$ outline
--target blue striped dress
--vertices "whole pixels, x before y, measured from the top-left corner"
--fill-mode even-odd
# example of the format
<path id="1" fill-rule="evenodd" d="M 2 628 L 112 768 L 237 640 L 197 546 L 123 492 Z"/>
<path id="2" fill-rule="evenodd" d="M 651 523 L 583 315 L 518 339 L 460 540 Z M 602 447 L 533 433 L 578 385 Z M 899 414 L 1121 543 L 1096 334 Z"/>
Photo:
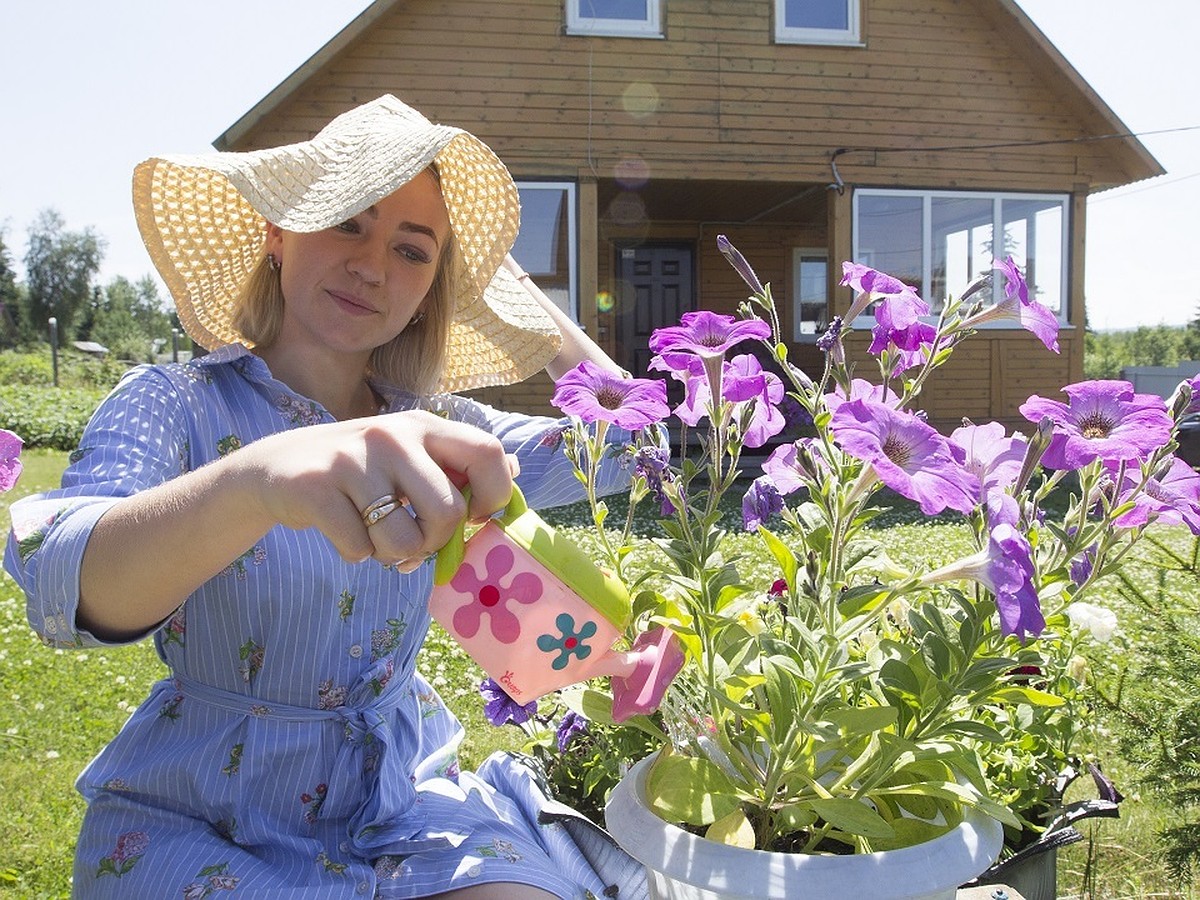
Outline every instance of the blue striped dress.
<path id="1" fill-rule="evenodd" d="M 559 825 L 539 825 L 527 780 L 506 760 L 493 757 L 477 772 L 459 772 L 457 751 L 463 730 L 415 665 L 427 628 L 432 564 L 406 575 L 373 561 L 347 564 L 317 530 L 297 531 L 278 526 L 229 564 L 151 633 L 169 672 L 77 781 L 88 807 L 76 852 L 73 890 L 82 898 L 253 896 L 257 898 L 418 897 L 498 880 L 538 886 L 564 898 L 600 896 L 605 886 Z M 186 365 L 146 366 L 131 371 L 95 413 L 58 489 L 14 503 L 5 566 L 27 594 L 30 624 L 48 645 L 68 647 L 103 643 L 75 625 L 81 556 L 94 523 L 119 499 L 185 473 L 268 434 L 333 420 L 324 409 L 272 378 L 263 360 L 232 345 Z M 564 421 L 501 412 L 453 395 L 424 401 L 377 383 L 390 411 L 429 406 L 495 434 L 520 461 L 519 486 L 534 509 L 576 500 L 582 491 L 557 443 Z M 610 460 L 603 477 L 609 491 L 625 486 L 629 475 Z"/>

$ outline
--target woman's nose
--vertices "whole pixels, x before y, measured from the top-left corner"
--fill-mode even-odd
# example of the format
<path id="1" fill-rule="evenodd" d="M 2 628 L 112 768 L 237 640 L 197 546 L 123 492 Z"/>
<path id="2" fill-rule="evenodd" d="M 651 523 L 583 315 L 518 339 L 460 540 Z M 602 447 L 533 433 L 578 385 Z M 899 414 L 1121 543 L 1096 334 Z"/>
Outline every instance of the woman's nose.
<path id="1" fill-rule="evenodd" d="M 347 266 L 348 270 L 366 283 L 375 284 L 382 283 L 385 269 L 384 262 L 386 247 L 380 242 L 368 240 L 357 246 L 352 254 L 348 257 Z"/>

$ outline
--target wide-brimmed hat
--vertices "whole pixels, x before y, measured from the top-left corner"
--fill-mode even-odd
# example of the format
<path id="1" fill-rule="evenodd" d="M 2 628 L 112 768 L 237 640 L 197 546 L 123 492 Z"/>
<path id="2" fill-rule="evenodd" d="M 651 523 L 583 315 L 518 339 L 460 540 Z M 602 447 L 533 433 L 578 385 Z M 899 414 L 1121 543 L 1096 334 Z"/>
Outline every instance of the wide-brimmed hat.
<path id="1" fill-rule="evenodd" d="M 313 232 L 342 223 L 398 189 L 430 165 L 435 164 L 452 229 L 467 270 L 455 302 L 441 389 L 458 390 L 516 382 L 542 369 L 556 354 L 562 339 L 551 318 L 501 264 L 513 244 L 519 227 L 519 195 L 509 171 L 487 145 L 462 129 L 435 123 L 389 94 L 337 116 L 309 141 L 254 151 L 153 157 L 135 167 L 132 191 L 137 222 L 150 255 L 174 299 L 182 326 L 197 343 L 210 350 L 229 343 L 251 343 L 231 326 L 238 291 L 262 256 L 267 221 L 293 232 Z"/>

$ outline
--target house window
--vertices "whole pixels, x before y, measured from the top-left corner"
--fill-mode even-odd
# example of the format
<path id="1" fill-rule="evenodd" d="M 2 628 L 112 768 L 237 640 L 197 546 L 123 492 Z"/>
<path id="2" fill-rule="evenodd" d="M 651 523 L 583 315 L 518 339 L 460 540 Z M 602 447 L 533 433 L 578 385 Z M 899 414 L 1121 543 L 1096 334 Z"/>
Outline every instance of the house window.
<path id="1" fill-rule="evenodd" d="M 804 249 L 798 248 L 793 250 L 792 282 L 793 286 L 793 337 L 795 341 L 811 340 L 824 331 L 827 324 L 828 296 L 828 252 L 824 249 Z"/>
<path id="2" fill-rule="evenodd" d="M 913 286 L 930 303 L 932 315 L 939 313 L 947 296 L 959 296 L 971 281 L 993 269 L 994 261 L 1011 255 L 1029 283 L 1031 297 L 1049 307 L 1065 324 L 1067 316 L 1066 292 L 1068 255 L 1068 196 L 1062 195 L 995 194 L 975 192 L 876 190 L 866 188 L 855 192 L 853 217 L 854 260 L 892 275 Z M 1004 298 L 1004 278 L 996 278 L 993 285 L 993 301 Z"/>
<path id="3" fill-rule="evenodd" d="M 816 44 L 860 44 L 860 0 L 775 0 L 775 38 L 777 43 Z"/>
<path id="4" fill-rule="evenodd" d="M 566 0 L 567 34 L 654 37 L 662 37 L 661 14 L 662 0 Z"/>
<path id="5" fill-rule="evenodd" d="M 554 182 L 518 182 L 521 205 L 521 227 L 511 255 L 534 279 L 543 292 L 574 320 L 578 322 L 578 303 L 576 286 L 577 250 L 576 190 L 574 183 Z"/>

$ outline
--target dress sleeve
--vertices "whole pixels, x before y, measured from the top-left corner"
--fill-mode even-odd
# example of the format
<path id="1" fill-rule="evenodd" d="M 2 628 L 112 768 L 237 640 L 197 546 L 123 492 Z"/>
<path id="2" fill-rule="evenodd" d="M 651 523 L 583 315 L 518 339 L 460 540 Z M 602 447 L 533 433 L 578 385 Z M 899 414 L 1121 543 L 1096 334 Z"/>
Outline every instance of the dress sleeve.
<path id="1" fill-rule="evenodd" d="M 26 595 L 29 624 L 44 642 L 52 646 L 67 647 L 106 644 L 76 625 L 83 552 L 92 530 L 102 515 L 121 499 L 181 474 L 188 466 L 187 418 L 179 391 L 159 369 L 142 367 L 130 371 L 98 408 L 85 428 L 79 448 L 72 453 L 60 488 L 20 499 L 10 509 L 12 523 L 4 560 L 4 566 Z"/>
<path id="2" fill-rule="evenodd" d="M 517 483 L 531 509 L 542 509 L 568 504 L 585 498 L 584 490 L 563 450 L 563 433 L 572 426 L 569 418 L 556 418 L 501 411 L 480 402 L 459 396 L 448 398 L 450 417 L 476 425 L 500 439 L 506 451 L 517 457 L 520 467 Z M 609 494 L 629 488 L 632 465 L 623 453 L 605 454 L 599 471 L 597 489 L 599 494 Z M 618 449 L 631 441 L 631 432 L 611 425 L 606 434 L 607 446 Z"/>

